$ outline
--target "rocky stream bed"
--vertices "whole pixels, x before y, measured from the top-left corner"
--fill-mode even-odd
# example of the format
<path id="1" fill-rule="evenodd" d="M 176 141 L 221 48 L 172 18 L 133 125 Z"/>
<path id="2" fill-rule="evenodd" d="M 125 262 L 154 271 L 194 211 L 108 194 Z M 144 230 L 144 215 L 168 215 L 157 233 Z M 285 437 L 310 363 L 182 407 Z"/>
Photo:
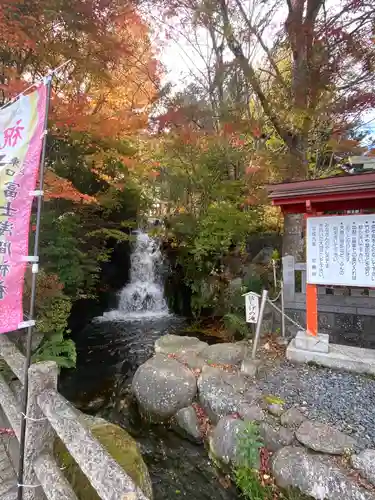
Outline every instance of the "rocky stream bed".
<path id="1" fill-rule="evenodd" d="M 60 382 L 60 390 L 76 407 L 89 414 L 103 417 L 127 430 L 137 441 L 150 474 L 153 486 L 153 500 L 169 500 L 181 498 L 203 500 L 235 500 L 239 498 L 236 488 L 222 482 L 224 477 L 211 461 L 202 445 L 191 442 L 164 425 L 150 425 L 141 419 L 138 409 L 131 391 L 131 382 L 134 374 L 138 367 L 153 355 L 155 341 L 169 332 L 176 334 L 184 329 L 184 321 L 173 316 L 168 316 L 161 318 L 146 318 L 135 321 L 96 321 L 88 325 L 75 339 L 78 353 L 77 368 L 73 371 L 67 371 L 62 374 Z M 207 340 L 214 342 L 218 340 L 212 338 Z"/>
<path id="2" fill-rule="evenodd" d="M 127 430 L 137 441 L 150 473 L 155 500 L 182 498 L 210 500 L 232 500 L 240 498 L 239 492 L 228 482 L 226 474 L 236 462 L 237 437 L 247 420 L 258 422 L 264 444 L 272 454 L 272 473 L 280 486 L 297 486 L 313 498 L 322 499 L 374 500 L 375 441 L 375 426 L 373 412 L 375 380 L 370 377 L 341 372 L 335 372 L 314 366 L 289 364 L 282 355 L 276 356 L 264 349 L 260 351 L 263 359 L 261 364 L 249 361 L 247 355 L 249 345 L 245 342 L 230 344 L 205 343 L 203 338 L 182 337 L 183 323 L 172 316 L 148 321 L 94 322 L 76 339 L 78 350 L 78 369 L 62 377 L 61 388 L 66 396 L 87 413 L 101 416 Z"/>
<path id="3" fill-rule="evenodd" d="M 274 360 L 271 367 L 259 360 L 253 361 L 248 357 L 249 345 L 245 342 L 209 345 L 197 339 L 166 334 L 155 342 L 155 355 L 138 368 L 133 379 L 132 388 L 144 419 L 155 422 L 162 422 L 196 442 L 206 442 L 211 457 L 225 471 L 240 463 L 238 438 L 246 430 L 246 422 L 257 422 L 265 449 L 270 453 L 269 471 L 280 488 L 292 487 L 318 500 L 375 500 L 375 457 L 373 420 L 361 393 L 362 388 L 368 389 L 370 397 L 375 383 L 374 379 L 344 373 L 338 374 L 312 367 L 296 367 Z M 352 435 L 343 432 L 337 427 L 327 424 L 327 420 L 346 424 Z M 355 427 L 359 421 L 365 423 L 359 428 Z M 341 412 L 339 402 L 342 407 L 351 411 Z"/>

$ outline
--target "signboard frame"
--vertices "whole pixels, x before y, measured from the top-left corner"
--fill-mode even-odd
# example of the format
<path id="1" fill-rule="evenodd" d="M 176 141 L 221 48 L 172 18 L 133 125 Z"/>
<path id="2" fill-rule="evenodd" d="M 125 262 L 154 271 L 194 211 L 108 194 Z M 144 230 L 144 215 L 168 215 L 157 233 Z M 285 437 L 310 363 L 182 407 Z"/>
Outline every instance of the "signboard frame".
<path id="1" fill-rule="evenodd" d="M 371 274 L 375 277 L 375 213 L 364 213 L 361 211 L 357 213 L 337 214 L 306 214 L 306 284 L 314 286 L 341 286 L 355 288 L 375 288 L 375 278 L 371 281 Z M 331 260 L 331 267 L 338 267 L 337 261 L 332 263 L 332 256 L 346 260 L 348 259 L 348 242 L 352 243 L 351 249 L 353 250 L 353 242 L 355 250 L 356 266 L 360 268 L 365 267 L 366 251 L 370 260 L 365 269 L 369 276 L 367 281 L 360 277 L 361 281 L 355 281 L 347 277 L 343 269 L 342 274 L 343 278 L 338 280 L 334 279 L 313 277 L 313 264 L 316 268 L 316 261 L 312 258 L 319 255 L 319 251 L 313 250 L 311 225 L 315 219 L 336 219 L 338 225 L 342 226 L 342 221 L 347 218 L 352 219 L 350 231 L 347 231 L 347 224 L 340 234 L 340 229 L 337 230 L 335 237 L 336 239 L 335 248 L 339 253 L 331 253 L 329 248 L 326 254 L 325 269 L 329 269 L 327 261 Z M 328 229 L 328 235 L 325 233 L 324 238 L 329 240 L 331 224 Z M 341 243 L 344 232 L 345 240 L 343 246 Z M 353 251 L 350 253 L 350 264 L 352 261 Z M 373 254 L 374 260 L 373 265 L 371 265 L 371 257 Z M 362 228 L 360 235 L 358 227 Z M 359 253 L 357 253 L 357 247 L 359 247 Z M 332 268 L 330 271 L 332 277 Z M 374 234 L 373 238 L 370 236 Z"/>
<path id="2" fill-rule="evenodd" d="M 246 323 L 255 324 L 257 324 L 259 319 L 260 311 L 260 298 L 258 294 L 254 292 L 249 292 L 245 294 L 244 295 L 245 299 L 246 319 Z M 255 310 L 253 311 L 250 309 L 254 308 Z M 253 301 L 253 303 L 250 302 Z"/>

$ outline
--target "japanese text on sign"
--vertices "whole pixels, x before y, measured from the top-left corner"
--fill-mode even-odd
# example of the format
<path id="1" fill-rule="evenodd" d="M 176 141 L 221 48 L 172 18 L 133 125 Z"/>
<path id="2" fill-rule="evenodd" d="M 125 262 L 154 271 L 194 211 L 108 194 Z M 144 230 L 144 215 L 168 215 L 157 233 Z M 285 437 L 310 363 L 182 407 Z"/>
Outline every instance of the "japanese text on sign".
<path id="1" fill-rule="evenodd" d="M 375 287 L 375 214 L 364 215 L 354 214 L 356 215 L 317 217 L 308 217 L 307 222 L 307 282 L 311 284 L 368 287 Z"/>
<path id="2" fill-rule="evenodd" d="M 250 292 L 249 293 L 245 295 L 246 318 L 246 322 L 249 323 L 257 323 L 259 315 L 259 298 L 257 294 Z"/>
<path id="3" fill-rule="evenodd" d="M 0 333 L 4 333 L 18 329 L 18 325 L 23 321 L 22 299 L 25 267 L 24 259 L 28 254 L 28 245 L 29 225 L 32 202 L 31 191 L 35 190 L 36 180 L 42 147 L 42 142 L 46 108 L 46 88 L 43 83 L 37 90 L 18 100 L 0 111 Z"/>

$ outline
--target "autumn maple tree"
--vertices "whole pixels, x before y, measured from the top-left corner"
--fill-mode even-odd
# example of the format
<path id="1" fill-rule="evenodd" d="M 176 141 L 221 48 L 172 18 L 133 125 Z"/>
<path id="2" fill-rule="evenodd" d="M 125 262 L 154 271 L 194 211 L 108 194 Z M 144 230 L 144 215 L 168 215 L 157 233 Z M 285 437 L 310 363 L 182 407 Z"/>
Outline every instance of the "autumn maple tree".
<path id="1" fill-rule="evenodd" d="M 97 293 L 100 274 L 100 263 L 108 259 L 112 248 L 105 243 L 110 240 L 114 242 L 127 238 L 126 231 L 121 224 L 136 218 L 140 199 L 139 191 L 128 171 L 132 158 L 136 153 L 136 134 L 148 126 L 150 107 L 158 95 L 161 70 L 148 25 L 137 9 L 137 2 L 130 0 L 3 0 L 0 4 L 0 106 L 5 104 L 53 69 L 65 63 L 63 68 L 53 77 L 44 192 L 45 198 L 40 239 L 40 253 L 42 272 L 39 278 L 39 287 L 45 299 L 45 308 L 40 300 L 37 305 L 38 329 L 45 334 L 44 348 L 38 354 L 38 358 L 54 359 L 64 366 L 73 366 L 75 359 L 73 344 L 64 338 L 72 304 L 84 296 Z M 48 297 L 47 288 L 55 288 L 56 295 Z M 46 282 L 52 282 L 50 287 L 44 286 Z M 35 230 L 35 219 L 31 228 Z"/>
<path id="2" fill-rule="evenodd" d="M 304 178 L 308 175 L 306 154 L 308 147 L 309 134 L 317 119 L 329 119 L 331 126 L 343 117 L 354 116 L 375 105 L 375 85 L 373 76 L 375 60 L 374 27 L 373 22 L 375 6 L 363 0 L 347 0 L 338 6 L 327 4 L 322 0 L 288 0 L 284 2 L 251 0 L 175 0 L 170 2 L 161 2 L 165 16 L 180 20 L 184 27 L 190 19 L 191 30 L 197 26 L 207 31 L 215 55 L 214 59 L 215 69 L 220 69 L 222 74 L 216 74 L 211 93 L 222 97 L 225 74 L 233 64 L 240 69 L 242 78 L 247 84 L 250 100 L 259 103 L 268 123 L 280 137 L 291 155 L 292 171 L 291 177 Z M 279 30 L 272 27 L 272 22 L 275 16 L 280 24 Z"/>
<path id="3" fill-rule="evenodd" d="M 375 81 L 374 76 L 375 58 L 374 27 L 375 5 L 364 0 L 346 0 L 339 4 L 322 0 L 173 0 L 169 1 L 159 0 L 161 25 L 167 25 L 172 37 L 178 37 L 177 29 L 181 31 L 181 38 L 192 47 L 192 52 L 203 61 L 193 73 L 206 95 L 206 101 L 211 108 L 216 130 L 222 131 L 228 124 L 236 128 L 241 122 L 242 132 L 253 138 L 258 165 L 270 164 L 280 180 L 300 179 L 330 171 L 332 154 L 338 148 L 337 143 L 348 145 L 352 135 L 350 129 L 359 126 L 362 113 L 375 106 Z M 167 117 L 176 120 L 179 111 L 175 107 Z M 291 241 L 288 250 L 302 247 L 295 241 Z M 188 112 L 194 110 L 196 123 L 201 127 L 203 122 L 196 121 L 197 109 L 190 106 Z M 300 235 L 301 231 L 287 229 L 286 233 Z M 290 218 L 286 217 L 286 229 Z"/>

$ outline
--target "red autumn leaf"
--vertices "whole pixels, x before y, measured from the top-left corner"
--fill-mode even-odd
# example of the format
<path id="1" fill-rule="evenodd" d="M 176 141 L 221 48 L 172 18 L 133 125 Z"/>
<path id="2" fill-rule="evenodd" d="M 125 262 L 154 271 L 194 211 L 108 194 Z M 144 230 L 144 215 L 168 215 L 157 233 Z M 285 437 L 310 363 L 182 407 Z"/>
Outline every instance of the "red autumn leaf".
<path id="1" fill-rule="evenodd" d="M 73 186 L 71 182 L 58 176 L 53 172 L 51 170 L 47 170 L 45 177 L 45 186 L 44 190 L 45 194 L 45 200 L 48 201 L 54 199 L 63 199 L 78 203 L 84 203 L 88 204 L 93 203 L 97 203 L 95 198 L 80 192 Z"/>

